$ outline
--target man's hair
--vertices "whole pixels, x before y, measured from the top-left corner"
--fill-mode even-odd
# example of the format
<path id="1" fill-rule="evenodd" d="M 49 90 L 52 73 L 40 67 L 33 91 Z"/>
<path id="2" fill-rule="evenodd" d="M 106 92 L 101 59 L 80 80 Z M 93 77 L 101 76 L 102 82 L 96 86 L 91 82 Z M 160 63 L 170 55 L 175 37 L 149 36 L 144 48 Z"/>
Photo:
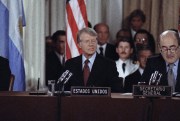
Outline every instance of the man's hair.
<path id="1" fill-rule="evenodd" d="M 178 31 L 171 29 L 169 29 L 161 33 L 159 37 L 158 44 L 160 44 L 161 37 L 166 36 L 166 35 L 171 33 L 171 35 L 172 33 L 177 40 L 178 42 L 178 45 L 180 45 L 180 38 L 178 32 Z"/>
<path id="2" fill-rule="evenodd" d="M 107 28 L 109 32 L 109 26 L 107 24 L 103 23 L 100 23 L 96 24 L 93 28 L 96 32 L 98 27 L 99 26 L 103 25 L 103 26 L 107 27 Z"/>
<path id="3" fill-rule="evenodd" d="M 143 23 L 146 21 L 146 17 L 143 11 L 139 9 L 135 9 L 137 10 L 132 11 L 130 15 L 129 16 L 129 22 L 131 22 L 134 17 L 140 17 Z"/>
<path id="4" fill-rule="evenodd" d="M 131 37 L 131 31 L 129 29 L 123 28 L 119 30 L 118 32 L 116 33 L 116 39 L 118 39 L 119 38 L 119 34 L 120 32 L 128 32 L 130 36 L 129 38 L 132 39 L 132 37 Z M 120 38 L 121 38 L 121 37 Z"/>
<path id="5" fill-rule="evenodd" d="M 137 53 L 137 58 L 139 58 L 140 51 L 141 52 L 145 50 L 149 50 L 153 55 L 155 53 L 153 52 L 151 47 L 147 45 L 146 46 L 142 45 L 138 47 L 137 51 L 136 55 Z"/>
<path id="6" fill-rule="evenodd" d="M 57 31 L 52 35 L 52 39 L 54 43 L 55 42 L 56 43 L 58 39 L 59 36 L 66 36 L 66 32 L 63 30 L 59 30 Z"/>
<path id="7" fill-rule="evenodd" d="M 95 30 L 91 28 L 85 27 L 87 28 L 84 28 L 79 31 L 78 30 L 77 37 L 77 42 L 78 44 L 81 40 L 80 41 L 80 36 L 84 33 L 86 33 L 92 36 L 98 37 L 97 36 L 97 34 Z"/>
<path id="8" fill-rule="evenodd" d="M 129 43 L 131 49 L 132 47 L 134 50 L 134 44 L 130 38 L 128 37 L 121 37 L 121 38 L 117 40 L 116 44 L 116 48 L 118 48 L 120 42 L 125 42 Z"/>

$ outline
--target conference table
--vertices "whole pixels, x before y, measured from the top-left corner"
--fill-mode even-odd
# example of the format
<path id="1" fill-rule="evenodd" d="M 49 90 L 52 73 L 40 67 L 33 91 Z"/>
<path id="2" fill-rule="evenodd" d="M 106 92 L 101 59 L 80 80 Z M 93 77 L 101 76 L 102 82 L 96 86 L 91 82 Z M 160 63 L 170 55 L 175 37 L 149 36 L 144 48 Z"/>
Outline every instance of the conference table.
<path id="1" fill-rule="evenodd" d="M 112 93 L 110 97 L 94 96 L 59 96 L 37 95 L 29 95 L 29 92 L 0 92 L 0 121 L 180 121 L 180 98 L 162 98 L 164 99 L 156 98 L 146 98 L 142 97 L 138 98 L 135 98 L 131 95 L 127 95 L 119 93 Z"/>

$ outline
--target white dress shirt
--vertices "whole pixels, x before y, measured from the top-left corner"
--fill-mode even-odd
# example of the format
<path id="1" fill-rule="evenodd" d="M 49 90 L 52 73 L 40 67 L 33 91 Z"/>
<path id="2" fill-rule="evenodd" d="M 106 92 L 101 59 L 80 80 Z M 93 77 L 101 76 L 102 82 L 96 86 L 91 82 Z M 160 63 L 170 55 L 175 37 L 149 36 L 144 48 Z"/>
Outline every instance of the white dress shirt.
<path id="1" fill-rule="evenodd" d="M 138 64 L 134 64 L 131 59 L 125 60 L 127 61 L 123 61 L 120 59 L 116 61 L 117 70 L 119 73 L 119 77 L 120 77 L 124 78 L 130 74 L 134 73 L 139 67 L 139 65 Z M 126 64 L 125 68 L 125 72 L 123 72 L 122 65 L 124 62 Z"/>
<path id="2" fill-rule="evenodd" d="M 100 49 L 98 48 L 102 47 L 103 49 L 103 54 L 105 57 L 105 52 L 107 44 L 107 43 L 101 46 L 99 45 L 97 45 L 97 53 L 100 54 Z"/>

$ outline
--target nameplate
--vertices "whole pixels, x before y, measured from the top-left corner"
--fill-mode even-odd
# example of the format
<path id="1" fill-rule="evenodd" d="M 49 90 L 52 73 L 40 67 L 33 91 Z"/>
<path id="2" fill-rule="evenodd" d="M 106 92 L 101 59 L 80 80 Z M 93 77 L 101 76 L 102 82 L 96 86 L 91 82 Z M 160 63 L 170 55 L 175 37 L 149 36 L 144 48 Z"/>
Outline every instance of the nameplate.
<path id="1" fill-rule="evenodd" d="M 172 97 L 172 90 L 171 86 L 163 86 L 147 85 L 133 85 L 133 96 L 137 96 L 152 97 Z"/>
<path id="2" fill-rule="evenodd" d="M 71 89 L 71 96 L 101 96 L 110 97 L 111 92 L 111 88 L 109 87 L 80 87 L 72 86 Z"/>

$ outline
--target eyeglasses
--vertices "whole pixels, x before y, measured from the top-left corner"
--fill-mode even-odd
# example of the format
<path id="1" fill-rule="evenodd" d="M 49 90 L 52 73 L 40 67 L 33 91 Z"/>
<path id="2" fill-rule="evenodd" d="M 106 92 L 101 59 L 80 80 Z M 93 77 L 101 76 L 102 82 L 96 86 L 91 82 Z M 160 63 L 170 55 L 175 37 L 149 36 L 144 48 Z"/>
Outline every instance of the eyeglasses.
<path id="1" fill-rule="evenodd" d="M 168 52 L 168 49 L 171 53 L 175 53 L 179 47 L 180 46 L 175 47 L 177 46 L 170 46 L 172 47 L 167 48 L 169 47 L 161 47 L 161 52 L 164 53 Z"/>
<path id="2" fill-rule="evenodd" d="M 136 42 L 143 43 L 144 43 L 148 40 L 145 38 L 138 38 L 137 37 Z"/>

